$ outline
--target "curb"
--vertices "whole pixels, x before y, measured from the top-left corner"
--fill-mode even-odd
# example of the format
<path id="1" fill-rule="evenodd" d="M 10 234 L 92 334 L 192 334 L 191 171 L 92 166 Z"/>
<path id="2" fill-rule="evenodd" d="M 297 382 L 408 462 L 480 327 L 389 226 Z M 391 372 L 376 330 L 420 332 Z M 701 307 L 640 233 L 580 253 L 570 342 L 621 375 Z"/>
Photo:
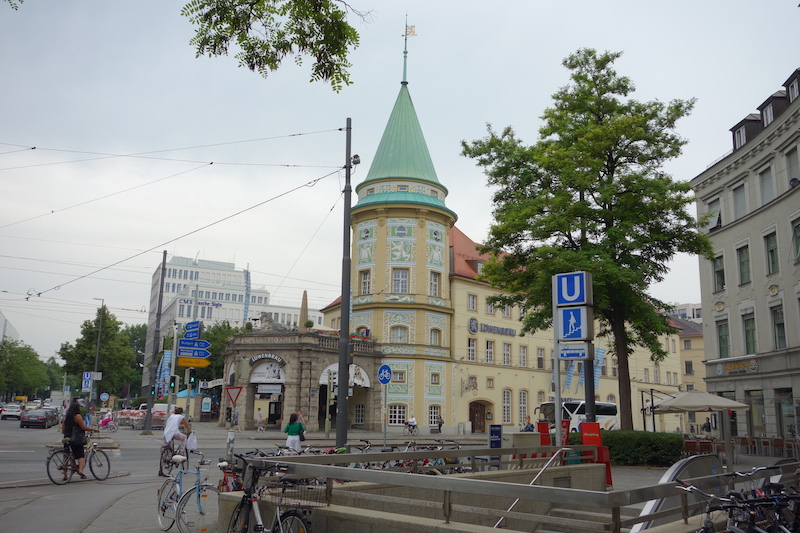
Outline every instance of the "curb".
<path id="1" fill-rule="evenodd" d="M 0 489 L 28 487 L 54 484 L 47 478 L 39 478 L 35 479 L 23 480 L 16 481 L 0 482 Z M 131 473 L 127 471 L 123 471 L 119 472 L 111 472 L 107 479 L 123 477 L 131 475 Z M 66 485 L 77 482 L 92 481 L 98 481 L 88 474 L 86 480 L 76 479 L 70 480 Z"/>

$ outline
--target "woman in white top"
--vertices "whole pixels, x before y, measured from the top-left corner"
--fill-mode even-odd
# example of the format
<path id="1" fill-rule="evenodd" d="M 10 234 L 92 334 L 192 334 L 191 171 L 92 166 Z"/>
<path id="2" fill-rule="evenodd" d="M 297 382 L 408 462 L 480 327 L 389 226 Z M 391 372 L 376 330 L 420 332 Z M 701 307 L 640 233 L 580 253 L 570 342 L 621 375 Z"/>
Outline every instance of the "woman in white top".
<path id="1" fill-rule="evenodd" d="M 191 433 L 191 428 L 188 422 L 183 415 L 183 409 L 180 407 L 176 407 L 173 414 L 169 416 L 164 428 L 164 440 L 167 445 L 173 440 L 179 441 L 178 453 L 184 450 L 188 432 Z M 182 425 L 186 430 L 186 434 L 181 433 L 180 428 Z"/>

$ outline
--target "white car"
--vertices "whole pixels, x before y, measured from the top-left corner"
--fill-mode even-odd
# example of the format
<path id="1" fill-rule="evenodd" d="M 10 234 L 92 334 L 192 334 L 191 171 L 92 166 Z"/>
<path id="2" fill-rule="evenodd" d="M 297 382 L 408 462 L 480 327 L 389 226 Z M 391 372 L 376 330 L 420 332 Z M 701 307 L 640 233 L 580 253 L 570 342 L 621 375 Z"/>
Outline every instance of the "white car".
<path id="1" fill-rule="evenodd" d="M 22 410 L 20 405 L 10 404 L 3 407 L 0 411 L 0 420 L 5 420 L 8 418 L 14 418 L 20 421 L 22 414 Z"/>

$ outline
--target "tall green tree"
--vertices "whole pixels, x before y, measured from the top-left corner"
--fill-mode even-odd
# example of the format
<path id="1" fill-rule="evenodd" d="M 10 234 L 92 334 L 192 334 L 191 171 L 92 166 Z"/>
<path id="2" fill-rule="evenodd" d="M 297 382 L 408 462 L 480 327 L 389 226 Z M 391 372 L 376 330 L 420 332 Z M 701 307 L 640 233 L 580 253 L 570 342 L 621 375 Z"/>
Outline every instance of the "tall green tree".
<path id="1" fill-rule="evenodd" d="M 205 380 L 215 379 L 224 377 L 224 359 L 222 355 L 225 350 L 227 341 L 239 331 L 239 329 L 231 325 L 227 320 L 223 320 L 203 329 L 200 338 L 211 343 L 211 347 L 207 348 L 211 355 L 209 359 L 212 363 L 207 367 L 202 369 L 198 369 L 198 378 Z"/>
<path id="2" fill-rule="evenodd" d="M 134 361 L 132 365 L 133 376 L 129 389 L 129 394 L 137 394 L 141 390 L 142 382 L 142 373 L 144 365 L 147 325 L 145 324 L 138 324 L 134 325 L 125 325 L 120 333 L 128 338 L 128 342 L 135 355 Z"/>
<path id="3" fill-rule="evenodd" d="M 286 56 L 294 56 L 295 63 L 301 64 L 304 58 L 311 58 L 311 80 L 327 82 L 337 91 L 350 83 L 348 54 L 359 45 L 359 35 L 346 19 L 349 11 L 363 18 L 369 14 L 355 11 L 344 0 L 193 0 L 184 6 L 182 12 L 196 27 L 196 34 L 190 43 L 196 47 L 197 57 L 204 55 L 214 56 L 227 55 L 231 47 L 235 46 L 239 49 L 235 56 L 241 65 L 264 76 L 278 69 Z"/>
<path id="4" fill-rule="evenodd" d="M 93 371 L 97 357 L 97 371 L 102 373 L 102 379 L 98 384 L 98 393 L 122 394 L 127 384 L 132 382 L 134 377 L 135 353 L 130 344 L 129 337 L 121 331 L 121 324 L 105 305 L 98 309 L 96 319 L 85 321 L 81 328 L 81 337 L 76 340 L 74 345 L 67 343 L 62 344 L 59 354 L 65 362 L 64 369 L 68 374 L 79 375 L 87 371 Z M 98 329 L 100 329 L 99 346 L 98 352 Z M 102 313 L 102 328 L 99 327 Z"/>
<path id="5" fill-rule="evenodd" d="M 657 336 L 675 332 L 662 312 L 668 305 L 647 293 L 649 286 L 664 279 L 670 261 L 678 251 L 711 257 L 711 246 L 686 208 L 693 202 L 689 183 L 674 181 L 662 168 L 665 162 L 678 156 L 686 141 L 674 133 L 676 122 L 690 112 L 695 101 L 640 102 L 627 97 L 635 90 L 631 80 L 618 74 L 612 66 L 622 53 L 599 52 L 583 48 L 562 61 L 571 74 L 571 83 L 553 94 L 553 105 L 545 110 L 537 144 L 526 146 L 509 126 L 499 133 L 488 127 L 488 137 L 470 143 L 462 142 L 462 154 L 475 160 L 486 172 L 489 184 L 498 187 L 493 199 L 495 221 L 483 250 L 493 258 L 481 271 L 488 282 L 512 295 L 494 297 L 497 302 L 527 308 L 522 331 L 531 332 L 552 326 L 552 275 L 581 270 L 592 272 L 594 284 L 594 317 L 600 321 L 612 354 L 618 361 L 620 421 L 621 429 L 633 429 L 629 363 L 628 358 L 636 345 L 648 349 L 654 362 L 667 356 Z"/>
<path id="6" fill-rule="evenodd" d="M 49 385 L 49 381 L 45 363 L 39 359 L 38 355 L 32 347 L 10 338 L 3 338 L 0 342 L 0 398 L 17 395 L 33 396 L 37 392 L 41 396 Z"/>

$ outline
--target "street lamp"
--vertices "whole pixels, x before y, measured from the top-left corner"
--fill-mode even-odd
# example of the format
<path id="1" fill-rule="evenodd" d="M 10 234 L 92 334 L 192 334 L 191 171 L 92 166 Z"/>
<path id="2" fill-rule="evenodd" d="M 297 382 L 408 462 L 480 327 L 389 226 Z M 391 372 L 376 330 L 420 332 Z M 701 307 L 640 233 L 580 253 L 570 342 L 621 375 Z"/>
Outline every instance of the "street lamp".
<path id="1" fill-rule="evenodd" d="M 104 309 L 104 298 L 94 298 L 94 300 L 101 300 L 100 316 L 99 319 L 97 340 L 94 366 L 94 370 L 92 376 L 92 384 L 91 382 L 89 405 L 93 405 L 93 400 L 97 401 L 94 394 L 95 387 L 96 375 L 98 371 L 98 364 L 99 358 L 101 337 Z"/>

